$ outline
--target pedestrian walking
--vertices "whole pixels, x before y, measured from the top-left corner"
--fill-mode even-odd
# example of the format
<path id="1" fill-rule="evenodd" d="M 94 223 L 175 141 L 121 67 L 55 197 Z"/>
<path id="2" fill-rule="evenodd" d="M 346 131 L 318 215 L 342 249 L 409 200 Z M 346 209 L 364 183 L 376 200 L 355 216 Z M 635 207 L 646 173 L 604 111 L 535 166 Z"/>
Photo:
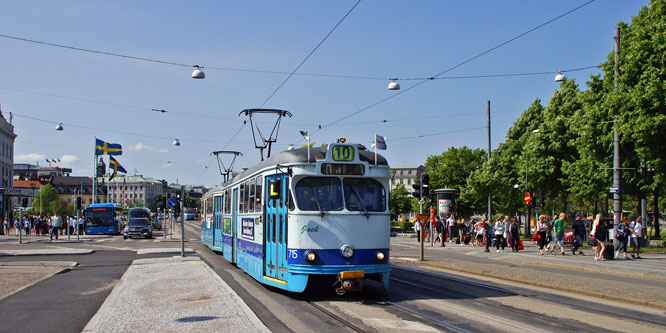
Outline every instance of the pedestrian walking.
<path id="1" fill-rule="evenodd" d="M 420 234 L 421 226 L 420 224 L 417 220 L 414 225 L 414 231 L 416 232 L 417 238 L 417 243 L 420 243 L 420 239 L 421 233 Z"/>
<path id="2" fill-rule="evenodd" d="M 556 244 L 559 245 L 561 252 L 562 255 L 566 255 L 564 249 L 564 231 L 565 227 L 566 215 L 565 213 L 560 213 L 558 220 L 557 218 L 553 224 L 553 227 L 556 239 Z M 553 248 L 554 250 L 554 246 L 553 244 Z M 551 253 L 552 255 L 552 251 L 551 249 Z"/>
<path id="3" fill-rule="evenodd" d="M 492 219 L 493 218 L 489 217 L 485 220 L 484 225 L 484 242 L 485 248 L 484 252 L 489 252 L 489 249 L 491 241 L 492 227 L 491 222 L 492 224 Z"/>
<path id="4" fill-rule="evenodd" d="M 547 234 L 549 230 L 546 220 L 547 216 L 543 214 L 539 216 L 539 220 L 537 223 L 537 243 L 539 247 L 540 253 L 542 255 L 544 255 L 544 250 L 547 240 Z"/>
<path id="5" fill-rule="evenodd" d="M 625 217 L 622 223 L 617 226 L 615 233 L 615 237 L 618 241 L 618 248 L 615 254 L 614 258 L 619 260 L 619 255 L 620 251 L 623 251 L 623 259 L 628 259 L 626 253 L 627 255 L 628 242 L 632 235 L 632 231 L 629 224 L 629 219 Z"/>
<path id="6" fill-rule="evenodd" d="M 511 247 L 513 252 L 518 252 L 519 245 L 520 241 L 520 228 L 515 217 L 514 217 L 512 218 L 511 219 L 511 223 L 509 227 L 509 231 L 511 242 Z"/>
<path id="7" fill-rule="evenodd" d="M 435 241 L 436 244 L 438 240 L 439 241 L 441 245 L 441 247 L 445 247 L 444 235 L 444 231 L 445 229 L 444 224 L 438 216 L 435 217 L 436 223 L 436 233 L 437 237 Z"/>
<path id="8" fill-rule="evenodd" d="M 453 242 L 453 235 L 454 235 L 456 220 L 455 222 L 454 214 L 451 214 L 447 220 L 446 219 L 448 231 L 448 236 L 449 242 Z"/>
<path id="9" fill-rule="evenodd" d="M 481 246 L 483 245 L 484 231 L 484 227 L 485 223 L 483 219 L 480 220 L 480 221 L 475 224 L 474 225 L 475 237 L 475 241 L 474 245 L 477 246 Z"/>
<path id="10" fill-rule="evenodd" d="M 59 230 L 63 225 L 63 221 L 61 217 L 59 217 L 56 211 L 52 219 L 52 226 L 51 231 L 50 240 L 52 240 L 55 233 L 55 239 L 58 240 L 58 234 Z"/>
<path id="11" fill-rule="evenodd" d="M 631 257 L 637 259 L 642 259 L 640 256 L 640 250 L 641 244 L 643 240 L 642 221 L 641 216 L 638 216 L 635 220 L 630 226 L 632 230 L 632 250 Z"/>
<path id="12" fill-rule="evenodd" d="M 601 220 L 602 214 L 597 214 L 593 223 L 591 234 L 591 236 L 595 237 L 596 241 L 595 254 L 595 260 L 605 261 L 604 254 L 606 247 L 605 241 L 607 240 L 607 228 Z"/>
<path id="13" fill-rule="evenodd" d="M 504 217 L 500 216 L 495 224 L 494 232 L 496 243 L 496 247 L 498 254 L 500 251 L 500 245 L 502 249 L 502 252 L 505 252 L 506 232 L 506 224 L 504 220 Z"/>
<path id="14" fill-rule="evenodd" d="M 583 222 L 580 214 L 576 214 L 574 222 L 572 223 L 573 239 L 574 237 L 572 251 L 573 255 L 576 255 L 577 250 L 580 255 L 584 255 L 582 248 L 583 243 L 586 233 L 585 223 Z"/>

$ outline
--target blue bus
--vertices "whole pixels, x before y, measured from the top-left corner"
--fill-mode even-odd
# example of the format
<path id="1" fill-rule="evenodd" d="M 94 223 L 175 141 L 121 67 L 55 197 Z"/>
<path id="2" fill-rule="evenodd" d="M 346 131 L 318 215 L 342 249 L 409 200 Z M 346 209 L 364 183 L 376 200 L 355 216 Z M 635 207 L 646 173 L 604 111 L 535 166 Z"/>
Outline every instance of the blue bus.
<path id="1" fill-rule="evenodd" d="M 87 235 L 97 235 L 102 234 L 119 235 L 122 231 L 122 222 L 120 221 L 121 209 L 120 204 L 110 203 L 101 203 L 97 204 L 92 204 L 86 207 L 85 208 L 85 219 L 84 230 Z"/>

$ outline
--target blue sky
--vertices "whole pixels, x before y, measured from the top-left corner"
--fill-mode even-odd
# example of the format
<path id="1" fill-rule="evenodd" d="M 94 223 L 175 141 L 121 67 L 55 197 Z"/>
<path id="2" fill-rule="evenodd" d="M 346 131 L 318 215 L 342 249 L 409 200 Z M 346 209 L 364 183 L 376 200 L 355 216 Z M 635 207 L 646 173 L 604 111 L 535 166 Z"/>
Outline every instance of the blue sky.
<path id="1" fill-rule="evenodd" d="M 259 153 L 254 147 L 249 123 L 243 129 L 240 110 L 259 107 L 287 75 L 205 69 L 206 80 L 191 80 L 191 68 L 107 56 L 0 38 L 0 102 L 4 116 L 15 112 L 15 162 L 44 164 L 44 158 L 60 158 L 60 166 L 73 167 L 75 175 L 92 175 L 94 137 L 123 145 L 125 152 L 118 159 L 128 171 L 178 183 L 212 185 L 222 182 L 216 163 L 209 153 L 216 150 L 239 150 L 245 155 L 236 161 L 236 170 L 259 162 Z M 304 145 L 298 130 L 323 129 L 311 135 L 316 144 L 332 142 L 339 137 L 369 145 L 376 132 L 387 137 L 388 150 L 383 153 L 392 165 L 423 164 L 428 154 L 439 154 L 451 147 L 487 148 L 486 103 L 491 100 L 493 149 L 503 140 L 509 126 L 538 97 L 545 105 L 559 85 L 553 81 L 556 70 L 599 65 L 612 50 L 614 28 L 619 21 L 629 22 L 648 1 L 597 0 L 581 9 L 451 71 L 443 76 L 469 76 L 514 73 L 553 72 L 546 75 L 430 81 L 331 126 L 325 126 L 397 93 L 386 89 L 388 81 L 295 75 L 263 106 L 291 111 L 294 117 L 283 120 L 275 150 L 285 150 L 288 144 Z M 357 1 L 19 1 L 3 2 L 0 14 L 0 34 L 95 50 L 206 67 L 291 72 Z M 385 78 L 431 77 L 580 5 L 587 1 L 362 1 L 297 72 Z M 582 85 L 596 69 L 566 73 Z M 24 117 L 65 123 L 63 132 L 55 131 L 55 124 Z M 399 138 L 453 131 L 459 132 L 413 139 Z M 401 80 L 402 91 L 420 81 Z M 61 96 L 115 104 L 103 104 L 47 95 Z M 171 145 L 174 138 L 181 139 L 181 147 Z M 168 110 L 165 114 L 153 112 L 149 108 Z M 119 132 L 161 137 L 143 137 Z"/>

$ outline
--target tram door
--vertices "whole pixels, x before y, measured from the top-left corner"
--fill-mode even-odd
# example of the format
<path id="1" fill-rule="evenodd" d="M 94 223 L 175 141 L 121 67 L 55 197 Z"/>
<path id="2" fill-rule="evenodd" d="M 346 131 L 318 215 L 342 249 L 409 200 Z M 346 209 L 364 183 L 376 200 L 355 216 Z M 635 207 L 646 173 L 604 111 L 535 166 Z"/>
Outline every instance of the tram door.
<path id="1" fill-rule="evenodd" d="M 277 175 L 271 175 L 266 177 L 266 187 L 264 204 L 265 220 L 264 241 L 265 247 L 265 275 L 280 280 L 286 281 L 287 277 L 287 250 L 286 246 L 287 240 L 287 222 L 288 178 L 287 174 L 281 174 Z"/>

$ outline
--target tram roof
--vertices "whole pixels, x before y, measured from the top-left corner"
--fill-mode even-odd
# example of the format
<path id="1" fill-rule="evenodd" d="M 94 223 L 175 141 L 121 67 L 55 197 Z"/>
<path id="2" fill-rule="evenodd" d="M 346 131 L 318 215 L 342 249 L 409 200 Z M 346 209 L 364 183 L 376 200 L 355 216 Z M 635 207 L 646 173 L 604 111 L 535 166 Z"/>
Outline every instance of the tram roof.
<path id="1" fill-rule="evenodd" d="M 310 148 L 310 158 L 308 162 L 308 148 L 299 148 L 290 150 L 286 150 L 273 155 L 258 164 L 251 167 L 231 179 L 232 182 L 255 172 L 271 166 L 304 163 L 316 163 L 317 160 L 325 160 L 329 144 L 324 144 L 318 147 L 314 147 Z M 372 151 L 368 151 L 365 146 L 358 144 L 359 160 L 374 164 L 375 158 L 375 153 Z M 377 165 L 389 166 L 387 160 L 381 155 L 377 153 Z"/>

